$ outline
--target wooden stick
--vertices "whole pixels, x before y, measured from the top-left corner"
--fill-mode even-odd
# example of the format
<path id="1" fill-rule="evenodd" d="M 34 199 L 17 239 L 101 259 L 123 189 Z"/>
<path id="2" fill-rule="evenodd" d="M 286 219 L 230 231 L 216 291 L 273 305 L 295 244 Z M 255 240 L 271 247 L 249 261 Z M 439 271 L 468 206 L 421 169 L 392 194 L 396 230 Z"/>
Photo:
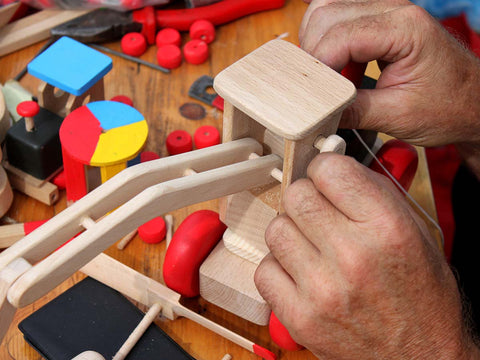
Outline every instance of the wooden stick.
<path id="1" fill-rule="evenodd" d="M 166 239 L 166 247 L 168 248 L 169 245 L 173 235 L 173 226 L 174 228 L 173 221 L 173 216 L 170 214 L 166 214 L 165 216 L 165 220 L 167 228 Z"/>
<path id="2" fill-rule="evenodd" d="M 7 25 L 0 29 L 0 57 L 35 43 L 49 38 L 51 29 L 56 26 L 92 11 L 92 9 L 82 10 L 67 10 L 47 9 L 21 19 Z"/>
<path id="3" fill-rule="evenodd" d="M 152 306 L 156 303 L 162 304 L 162 315 L 171 320 L 175 319 L 178 316 L 182 316 L 191 320 L 224 337 L 236 344 L 252 352 L 256 353 L 271 354 L 270 359 L 275 359 L 275 355 L 267 350 L 257 345 L 253 342 L 235 333 L 183 306 L 180 302 L 181 295 L 162 284 L 142 274 L 122 263 L 102 253 L 95 258 L 79 270 L 87 275 L 111 287 L 138 302 L 148 306 Z"/>
<path id="4" fill-rule="evenodd" d="M 37 264 L 13 284 L 9 292 L 9 298 L 15 306 L 20 307 L 28 305 L 47 293 L 100 253 L 114 243 L 117 239 L 155 217 L 160 213 L 164 213 L 190 205 L 232 194 L 257 186 L 265 185 L 272 182 L 270 174 L 273 168 L 281 167 L 282 159 L 276 155 L 268 155 L 257 159 L 249 160 L 203 172 L 193 175 L 172 180 L 150 187 L 92 226 L 90 228 Z M 36 230 L 38 238 L 44 238 L 44 234 L 40 231 L 45 225 Z M 152 161 L 143 164 L 154 163 Z"/>
<path id="5" fill-rule="evenodd" d="M 147 162 L 129 168 L 92 191 L 36 230 L 0 254 L 0 271 L 9 263 L 16 258 L 21 257 L 32 263 L 38 262 L 68 240 L 83 230 L 80 224 L 80 219 L 87 215 L 95 219 L 115 209 L 148 187 L 170 179 L 181 177 L 185 169 L 193 167 L 199 172 L 245 160 L 253 152 L 262 153 L 262 146 L 253 139 L 243 139 L 237 141 L 198 150 L 178 155 Z M 118 239 L 125 234 L 121 234 L 116 238 Z"/>
<path id="6" fill-rule="evenodd" d="M 124 360 L 125 358 L 141 337 L 155 319 L 160 313 L 162 309 L 161 304 L 155 303 L 148 311 L 140 322 L 122 346 L 118 351 L 113 358 L 113 360 Z"/>
<path id="7" fill-rule="evenodd" d="M 228 354 L 224 355 L 224 357 L 220 360 L 231 360 L 232 358 L 233 357 L 229 354 Z"/>
<path id="8" fill-rule="evenodd" d="M 123 250 L 130 241 L 137 235 L 138 229 L 135 229 L 133 230 L 122 238 L 117 244 L 117 249 L 122 250 Z"/>

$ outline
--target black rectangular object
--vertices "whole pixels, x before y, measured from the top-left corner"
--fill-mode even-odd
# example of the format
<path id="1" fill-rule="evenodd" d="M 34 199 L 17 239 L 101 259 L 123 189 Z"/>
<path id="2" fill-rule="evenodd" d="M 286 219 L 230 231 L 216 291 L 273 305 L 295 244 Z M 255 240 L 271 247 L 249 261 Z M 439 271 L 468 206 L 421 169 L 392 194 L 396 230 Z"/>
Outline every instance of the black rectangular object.
<path id="1" fill-rule="evenodd" d="M 102 354 L 105 359 L 111 359 L 120 348 L 144 316 L 140 310 L 119 292 L 91 278 L 87 277 L 51 301 L 22 321 L 18 326 L 24 335 L 25 340 L 41 354 L 46 360 L 69 360 L 81 353 L 88 350 L 92 350 Z M 128 355 L 125 360 L 195 360 L 156 325 L 152 323 Z"/>

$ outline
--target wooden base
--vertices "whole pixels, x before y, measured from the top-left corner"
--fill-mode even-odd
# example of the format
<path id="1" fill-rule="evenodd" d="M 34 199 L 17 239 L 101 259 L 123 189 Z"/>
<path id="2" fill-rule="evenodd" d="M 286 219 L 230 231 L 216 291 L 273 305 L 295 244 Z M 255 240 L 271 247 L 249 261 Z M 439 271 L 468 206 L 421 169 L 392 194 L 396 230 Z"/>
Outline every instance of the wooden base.
<path id="1" fill-rule="evenodd" d="M 200 294 L 204 299 L 233 313 L 240 317 L 262 326 L 268 324 L 271 310 L 265 301 L 258 292 L 254 283 L 254 275 L 257 265 L 234 254 L 225 248 L 221 240 L 200 268 Z"/>

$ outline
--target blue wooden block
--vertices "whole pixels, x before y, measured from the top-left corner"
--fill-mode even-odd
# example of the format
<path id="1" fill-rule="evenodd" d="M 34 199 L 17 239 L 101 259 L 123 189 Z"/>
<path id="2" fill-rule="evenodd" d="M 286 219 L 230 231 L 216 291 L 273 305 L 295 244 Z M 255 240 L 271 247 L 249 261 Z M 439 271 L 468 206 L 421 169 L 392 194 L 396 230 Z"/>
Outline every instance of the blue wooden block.
<path id="1" fill-rule="evenodd" d="M 112 69 L 112 60 L 107 56 L 79 42 L 68 37 L 62 37 L 28 64 L 28 72 L 32 75 L 60 89 L 76 96 L 81 95 L 102 78 Z"/>

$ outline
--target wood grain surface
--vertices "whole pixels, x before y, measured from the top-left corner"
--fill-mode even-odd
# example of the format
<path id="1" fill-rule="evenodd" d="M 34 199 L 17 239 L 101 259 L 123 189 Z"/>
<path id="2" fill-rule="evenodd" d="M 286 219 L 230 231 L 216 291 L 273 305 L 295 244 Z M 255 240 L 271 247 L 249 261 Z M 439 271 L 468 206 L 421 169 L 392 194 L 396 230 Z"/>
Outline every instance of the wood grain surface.
<path id="1" fill-rule="evenodd" d="M 301 0 L 287 0 L 284 8 L 252 15 L 218 27 L 216 40 L 210 44 L 210 60 L 203 64 L 195 65 L 185 63 L 168 74 L 113 56 L 113 69 L 105 78 L 105 91 L 107 100 L 117 95 L 126 95 L 132 98 L 136 109 L 144 115 L 149 127 L 149 132 L 146 150 L 157 152 L 161 157 L 168 156 L 164 141 L 171 131 L 179 129 L 187 130 L 191 135 L 201 125 L 213 125 L 222 131 L 222 112 L 188 97 L 188 90 L 191 84 L 202 75 L 214 76 L 226 67 L 266 42 L 279 36 L 298 45 L 298 28 L 307 5 Z M 191 321 L 183 318 L 172 321 L 159 317 L 155 322 L 197 360 L 220 360 L 227 352 L 236 360 L 257 359 L 257 356 Z M 296 352 L 283 352 L 270 340 L 267 328 L 254 325 L 200 299 L 184 301 L 192 309 L 276 353 L 280 359 L 297 360 L 315 359 L 307 350 Z M 81 273 L 77 273 L 62 284 L 33 304 L 17 310 L 14 320 L 0 348 L 0 359 L 33 360 L 42 359 L 24 340 L 17 326 L 20 321 L 84 277 Z M 166 242 L 154 245 L 143 243 L 137 236 L 121 251 L 114 245 L 104 252 L 147 276 L 162 282 L 162 268 Z M 48 219 L 66 208 L 66 198 L 63 190 L 58 201 L 54 206 L 48 206 L 17 192 L 7 216 L 19 222 Z M 22 70 L 45 42 L 41 42 L 0 58 L 0 83 L 4 83 Z M 429 177 L 422 157 L 421 168 L 412 187 L 411 193 L 429 214 L 435 215 Z M 172 212 L 175 230 L 186 216 L 196 210 L 205 209 L 218 210 L 218 199 L 185 208 Z M 182 116 L 180 108 L 188 103 L 200 104 L 206 108 L 206 116 L 199 120 L 191 120 Z M 21 81 L 22 85 L 35 95 L 40 81 L 27 74 Z M 152 45 L 142 57 L 145 61 L 156 62 L 156 47 Z M 104 44 L 112 49 L 120 51 L 120 42 Z M 183 33 L 183 42 L 189 41 L 188 33 Z"/>

